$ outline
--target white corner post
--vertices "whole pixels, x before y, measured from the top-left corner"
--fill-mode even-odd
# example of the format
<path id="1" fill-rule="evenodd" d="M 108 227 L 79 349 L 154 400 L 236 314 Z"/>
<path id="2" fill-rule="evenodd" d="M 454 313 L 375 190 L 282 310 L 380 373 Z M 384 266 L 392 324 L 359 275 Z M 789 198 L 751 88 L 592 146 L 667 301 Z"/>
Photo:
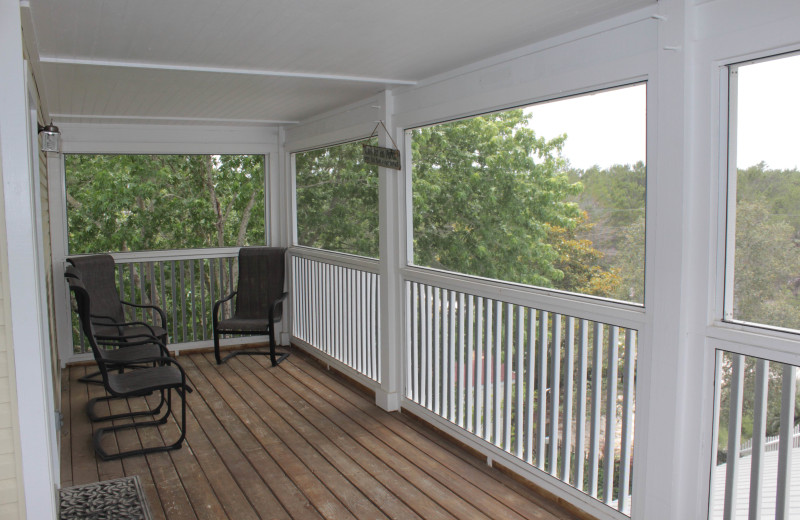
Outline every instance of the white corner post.
<path id="1" fill-rule="evenodd" d="M 293 175 L 287 175 L 290 171 L 285 150 L 285 131 L 283 127 L 278 129 L 277 142 L 277 150 L 267 154 L 266 169 L 266 199 L 267 244 L 276 247 L 287 247 L 293 244 L 290 223 L 293 223 L 293 207 L 290 201 L 294 201 Z M 291 340 L 291 324 L 293 303 L 290 296 L 289 300 L 284 302 L 283 319 L 276 325 L 277 341 L 278 345 L 289 345 Z M 288 279 L 292 276 L 291 266 L 287 266 L 286 271 Z M 293 280 L 289 279 L 287 287 L 291 288 Z"/>
<path id="2" fill-rule="evenodd" d="M 27 518 L 46 519 L 56 517 L 55 487 L 57 478 L 53 472 L 51 452 L 53 434 L 52 401 L 49 350 L 41 331 L 46 330 L 46 317 L 41 314 L 40 296 L 42 292 L 37 270 L 39 264 L 33 183 L 31 153 L 39 154 L 30 148 L 30 136 L 35 134 L 36 128 L 30 128 L 26 84 L 26 75 L 23 59 L 20 5 L 19 0 L 0 0 L 0 121 L 0 150 L 7 244 L 0 247 L 8 262 L 8 289 L 11 305 L 11 335 L 13 348 L 18 420 L 22 466 L 22 486 L 24 490 L 24 511 Z"/>
<path id="3" fill-rule="evenodd" d="M 663 0 L 659 2 L 657 69 L 648 89 L 648 147 L 646 298 L 647 319 L 639 353 L 639 372 L 637 378 L 637 414 L 634 475 L 633 519 L 664 520 L 694 518 L 700 483 L 697 479 L 699 444 L 697 408 L 704 389 L 700 387 L 703 349 L 687 331 L 687 324 L 692 312 L 705 313 L 705 303 L 692 302 L 686 295 L 691 292 L 687 243 L 691 234 L 692 214 L 690 202 L 692 141 L 691 116 L 691 77 L 688 73 L 693 57 L 692 21 L 695 14 L 693 0 Z"/>
<path id="4" fill-rule="evenodd" d="M 381 383 L 376 392 L 376 404 L 385 410 L 392 411 L 400 410 L 403 390 L 402 385 L 402 355 L 404 343 L 404 321 L 402 279 L 400 270 L 405 264 L 406 252 L 405 231 L 406 227 L 405 196 L 405 176 L 409 170 L 409 156 L 402 154 L 403 170 L 379 168 L 380 271 L 380 314 L 381 318 L 379 342 Z M 391 91 L 384 91 L 380 96 L 380 116 L 389 132 L 394 132 L 392 119 L 393 109 L 393 97 Z M 383 147 L 394 147 L 392 140 L 385 130 L 380 127 L 379 144 Z"/>

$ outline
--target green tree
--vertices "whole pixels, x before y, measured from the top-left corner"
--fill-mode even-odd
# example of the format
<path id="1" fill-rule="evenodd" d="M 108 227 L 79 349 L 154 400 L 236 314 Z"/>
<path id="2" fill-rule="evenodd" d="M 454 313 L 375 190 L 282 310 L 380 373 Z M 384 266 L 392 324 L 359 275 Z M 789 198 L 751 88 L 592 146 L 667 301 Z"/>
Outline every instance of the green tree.
<path id="1" fill-rule="evenodd" d="M 615 254 L 614 264 L 621 277 L 621 281 L 614 296 L 621 300 L 644 303 L 645 239 L 645 217 L 643 212 L 636 220 L 621 229 L 618 248 Z"/>
<path id="2" fill-rule="evenodd" d="M 599 265 L 604 256 L 602 252 L 594 248 L 592 242 L 584 237 L 589 233 L 594 224 L 588 221 L 588 216 L 584 210 L 572 229 L 553 226 L 549 227 L 549 239 L 559 253 L 559 258 L 555 265 L 564 275 L 560 285 L 568 290 L 584 294 L 609 297 L 617 295 L 622 281 L 619 268 L 615 267 L 605 270 Z"/>
<path id="3" fill-rule="evenodd" d="M 412 143 L 413 163 L 413 201 L 414 255 L 415 263 L 484 277 L 568 290 L 579 290 L 591 283 L 587 278 L 605 275 L 600 271 L 579 276 L 566 276 L 563 268 L 573 265 L 563 257 L 567 249 L 563 242 L 583 217 L 576 203 L 567 200 L 581 191 L 581 183 L 570 181 L 565 172 L 565 162 L 558 156 L 566 136 L 549 141 L 537 136 L 527 125 L 529 117 L 520 110 L 510 110 L 414 130 Z M 590 252 L 584 259 L 600 256 Z"/>
<path id="4" fill-rule="evenodd" d="M 263 244 L 265 239 L 264 185 L 265 181 L 263 155 L 77 155 L 66 155 L 66 171 L 67 211 L 70 254 L 106 252 L 195 248 Z"/>
<path id="5" fill-rule="evenodd" d="M 644 163 L 640 161 L 632 165 L 615 164 L 606 169 L 601 169 L 596 166 L 584 171 L 574 170 L 570 172 L 570 179 L 579 180 L 584 186 L 584 190 L 576 197 L 582 208 L 586 210 L 592 222 L 603 222 L 607 225 L 619 228 L 633 224 L 639 217 L 644 215 L 646 183 L 646 168 Z"/>
<path id="6" fill-rule="evenodd" d="M 765 205 L 770 215 L 772 220 L 782 220 L 791 225 L 796 235 L 800 236 L 800 213 L 797 202 L 800 198 L 800 172 L 796 169 L 776 170 L 768 169 L 766 163 L 762 162 L 746 169 L 739 169 L 737 175 L 737 201 L 744 201 L 761 200 Z"/>
<path id="7" fill-rule="evenodd" d="M 363 162 L 362 141 L 324 148 L 295 155 L 297 211 L 297 231 L 299 244 L 329 250 L 377 258 L 379 245 L 378 182 L 378 167 Z"/>
<path id="8" fill-rule="evenodd" d="M 796 329 L 800 329 L 800 307 L 796 293 L 798 272 L 800 274 L 800 257 L 797 253 L 794 229 L 785 219 L 775 218 L 767 209 L 768 203 L 762 198 L 737 201 L 736 216 L 736 236 L 733 302 L 733 318 L 740 320 Z"/>

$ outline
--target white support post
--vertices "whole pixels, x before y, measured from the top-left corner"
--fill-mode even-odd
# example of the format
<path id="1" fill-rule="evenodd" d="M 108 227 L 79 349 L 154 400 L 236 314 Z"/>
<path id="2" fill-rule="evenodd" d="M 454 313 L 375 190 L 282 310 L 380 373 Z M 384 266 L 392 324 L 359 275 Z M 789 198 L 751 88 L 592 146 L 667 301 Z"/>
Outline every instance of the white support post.
<path id="1" fill-rule="evenodd" d="M 0 0 L 0 128 L 0 150 L 6 241 L 0 248 L 7 261 L 8 294 L 10 298 L 10 333 L 13 349 L 12 381 L 16 382 L 16 409 L 12 410 L 11 419 L 18 427 L 22 472 L 23 501 L 19 506 L 26 518 L 56 518 L 55 488 L 57 480 L 52 463 L 52 440 L 56 434 L 54 428 L 52 382 L 50 370 L 49 345 L 42 334 L 46 327 L 47 316 L 42 314 L 41 296 L 43 292 L 39 275 L 40 264 L 32 173 L 33 155 L 38 156 L 38 151 L 31 148 L 31 137 L 36 130 L 31 128 L 25 69 L 23 59 L 20 5 L 17 0 Z"/>
<path id="2" fill-rule="evenodd" d="M 64 161 L 64 156 L 59 153 L 47 153 L 48 195 L 50 222 L 50 242 L 53 265 L 53 282 L 56 329 L 56 339 L 59 351 L 60 363 L 62 368 L 66 366 L 66 362 L 73 356 L 72 347 L 72 330 L 69 289 L 63 275 L 62 269 L 65 264 L 68 252 L 68 234 L 65 209 L 66 205 Z"/>
<path id="3" fill-rule="evenodd" d="M 635 453 L 633 476 L 632 518 L 654 520 L 698 517 L 697 513 L 708 496 L 707 461 L 698 462 L 698 453 L 708 453 L 709 436 L 698 435 L 710 417 L 701 417 L 702 397 L 710 394 L 710 387 L 703 387 L 706 364 L 704 337 L 688 332 L 694 316 L 705 316 L 707 311 L 706 294 L 693 292 L 699 283 L 692 284 L 698 265 L 690 265 L 691 251 L 687 246 L 699 230 L 692 223 L 708 205 L 695 201 L 694 187 L 704 172 L 692 171 L 692 144 L 696 138 L 692 124 L 694 78 L 691 73 L 695 51 L 692 27 L 697 17 L 696 2 L 689 0 L 663 0 L 658 3 L 657 65 L 648 84 L 648 110 L 646 281 L 645 305 L 647 316 L 638 351 Z"/>
<path id="4" fill-rule="evenodd" d="M 387 411 L 399 411 L 403 396 L 403 387 L 404 315 L 404 294 L 400 272 L 400 268 L 404 266 L 406 257 L 406 203 L 405 176 L 409 174 L 409 153 L 402 154 L 403 170 L 379 168 L 380 268 L 380 327 L 379 348 L 381 352 L 379 369 L 381 384 L 376 393 L 376 404 Z M 385 91 L 378 97 L 381 101 L 380 116 L 389 132 L 393 132 L 393 97 L 391 91 Z M 379 137 L 379 145 L 385 147 L 393 147 L 392 139 L 382 128 Z"/>
<path id="5" fill-rule="evenodd" d="M 266 224 L 266 240 L 268 245 L 278 247 L 288 247 L 291 243 L 290 239 L 293 220 L 292 205 L 294 198 L 293 182 L 294 176 L 286 174 L 291 172 L 284 145 L 285 141 L 285 130 L 281 127 L 278 131 L 277 151 L 265 154 L 266 182 L 265 188 Z M 284 319 L 276 325 L 277 345 L 289 345 L 291 336 L 291 325 L 293 304 L 290 290 L 290 299 L 284 303 Z M 287 266 L 287 287 L 291 288 L 291 266 Z"/>

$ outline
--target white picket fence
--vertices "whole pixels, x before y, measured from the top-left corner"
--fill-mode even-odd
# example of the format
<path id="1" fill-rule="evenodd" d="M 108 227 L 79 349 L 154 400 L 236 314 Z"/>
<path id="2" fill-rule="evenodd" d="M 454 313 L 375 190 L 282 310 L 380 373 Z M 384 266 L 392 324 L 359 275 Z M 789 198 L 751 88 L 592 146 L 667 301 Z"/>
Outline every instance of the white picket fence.
<path id="1" fill-rule="evenodd" d="M 779 447 L 779 442 L 780 436 L 778 435 L 766 437 L 764 443 L 764 452 L 778 451 Z M 740 457 L 748 456 L 752 453 L 753 439 L 751 438 L 741 443 L 740 453 Z M 800 423 L 794 427 L 792 439 L 792 447 L 796 448 L 800 448 Z"/>

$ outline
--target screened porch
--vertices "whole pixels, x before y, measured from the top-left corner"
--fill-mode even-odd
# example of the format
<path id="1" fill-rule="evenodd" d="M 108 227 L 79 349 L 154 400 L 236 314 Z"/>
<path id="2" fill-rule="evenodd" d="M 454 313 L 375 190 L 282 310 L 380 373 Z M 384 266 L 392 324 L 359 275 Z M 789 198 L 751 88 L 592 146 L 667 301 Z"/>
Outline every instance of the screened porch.
<path id="1" fill-rule="evenodd" d="M 51 518 L 59 487 L 139 474 L 156 518 L 525 518 L 618 520 L 792 518 L 800 514 L 800 412 L 797 382 L 800 353 L 800 165 L 796 84 L 800 81 L 800 6 L 796 1 L 670 0 L 438 2 L 187 2 L 0 0 L 3 42 L 0 61 L 0 139 L 5 257 L 0 258 L 0 329 L 10 331 L 0 348 L 0 384 L 0 441 L 0 511 L 12 518 Z M 169 352 L 187 370 L 192 387 L 186 445 L 176 451 L 103 463 L 94 455 L 84 403 L 104 390 L 77 382 L 93 364 L 63 273 L 71 256 L 110 253 L 121 299 L 164 308 Z M 290 357 L 278 366 L 250 356 L 213 362 L 213 304 L 236 289 L 240 248 L 265 245 L 286 248 L 286 300 L 276 342 Z M 120 448 L 166 437 L 176 426 L 170 422 L 147 440 L 123 433 L 108 440 Z M 222 349 L 263 345 L 267 337 L 224 337 Z M 149 407 L 147 400 L 130 400 L 129 407 Z M 138 310 L 129 319 L 154 319 Z"/>

